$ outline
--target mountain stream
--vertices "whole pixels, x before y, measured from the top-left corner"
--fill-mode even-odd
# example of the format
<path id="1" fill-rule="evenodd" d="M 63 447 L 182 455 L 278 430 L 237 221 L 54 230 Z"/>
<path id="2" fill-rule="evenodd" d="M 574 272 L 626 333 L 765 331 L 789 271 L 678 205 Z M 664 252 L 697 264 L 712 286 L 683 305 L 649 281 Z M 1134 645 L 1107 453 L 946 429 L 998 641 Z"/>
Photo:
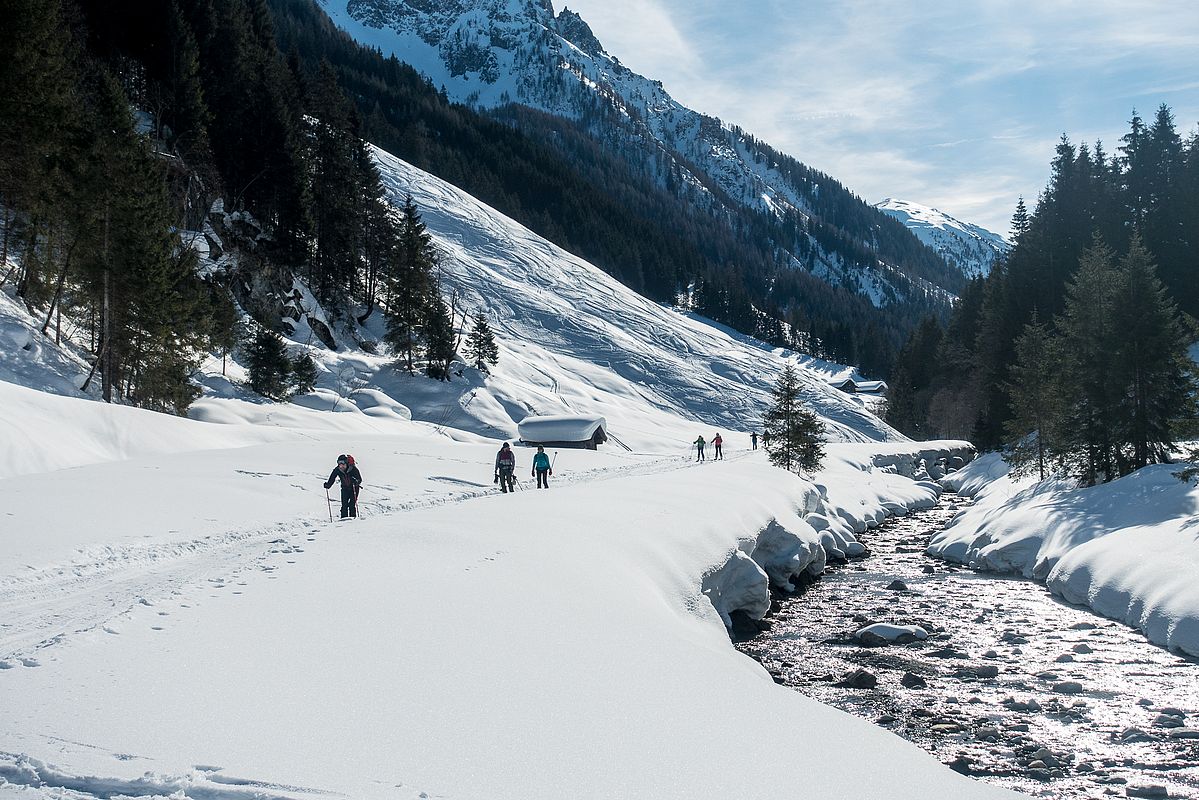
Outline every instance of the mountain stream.
<path id="1" fill-rule="evenodd" d="M 1136 630 L 1060 601 L 1040 585 L 1026 580 L 974 571 L 924 556 L 926 541 L 969 501 L 947 493 L 935 508 L 894 519 L 858 538 L 871 550 L 868 556 L 834 567 L 800 594 L 777 598 L 763 631 L 736 646 L 765 666 L 777 682 L 884 727 L 912 741 L 958 771 L 1038 797 L 1062 798 L 1149 797 L 1199 798 L 1199 664 L 1151 644 Z M 877 621 L 922 627 L 928 639 L 871 646 L 853 637 L 858 630 Z"/>

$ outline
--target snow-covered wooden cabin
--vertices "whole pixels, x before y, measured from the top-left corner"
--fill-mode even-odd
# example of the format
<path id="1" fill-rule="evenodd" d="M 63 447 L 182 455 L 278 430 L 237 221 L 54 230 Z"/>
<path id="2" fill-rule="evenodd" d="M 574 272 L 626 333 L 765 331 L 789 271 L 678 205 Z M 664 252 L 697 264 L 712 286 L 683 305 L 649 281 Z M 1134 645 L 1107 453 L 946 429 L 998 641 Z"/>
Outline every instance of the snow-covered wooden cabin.
<path id="1" fill-rule="evenodd" d="M 857 386 L 852 378 L 848 377 L 840 380 L 831 381 L 829 385 L 834 388 L 846 393 L 852 394 L 857 392 Z"/>
<path id="2" fill-rule="evenodd" d="M 885 395 L 888 389 L 888 385 L 882 380 L 873 381 L 863 381 L 855 381 L 856 391 L 863 394 Z"/>
<path id="3" fill-rule="evenodd" d="M 533 446 L 588 449 L 595 450 L 597 446 L 607 441 L 607 424 L 604 417 L 595 415 L 528 416 L 518 424 L 519 439 L 522 443 Z"/>

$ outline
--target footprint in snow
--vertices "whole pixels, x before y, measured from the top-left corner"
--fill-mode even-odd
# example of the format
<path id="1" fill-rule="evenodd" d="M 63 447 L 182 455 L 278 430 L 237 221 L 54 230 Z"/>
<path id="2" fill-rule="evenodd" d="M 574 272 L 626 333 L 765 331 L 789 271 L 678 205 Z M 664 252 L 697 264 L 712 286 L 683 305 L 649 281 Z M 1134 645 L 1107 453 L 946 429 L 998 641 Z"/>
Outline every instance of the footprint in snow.
<path id="1" fill-rule="evenodd" d="M 41 667 L 41 662 L 36 659 L 32 658 L 22 658 L 21 663 L 26 667 Z"/>
<path id="2" fill-rule="evenodd" d="M 0 660 L 0 670 L 6 670 L 14 668 L 16 665 L 9 661 L 4 660 Z"/>

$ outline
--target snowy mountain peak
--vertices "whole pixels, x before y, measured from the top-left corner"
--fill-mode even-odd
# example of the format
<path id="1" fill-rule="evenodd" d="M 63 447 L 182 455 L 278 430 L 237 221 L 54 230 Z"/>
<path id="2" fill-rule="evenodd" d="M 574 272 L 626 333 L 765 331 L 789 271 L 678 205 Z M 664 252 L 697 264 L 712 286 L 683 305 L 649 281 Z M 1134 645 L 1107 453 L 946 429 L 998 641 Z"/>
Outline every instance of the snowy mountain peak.
<path id="1" fill-rule="evenodd" d="M 952 293 L 961 280 L 942 263 L 893 249 L 868 259 L 879 240 L 877 220 L 869 207 L 851 209 L 851 223 L 838 205 L 857 200 L 834 192 L 835 180 L 807 168 L 736 127 L 677 103 L 658 80 L 636 74 L 606 51 L 582 17 L 567 8 L 556 14 L 549 0 L 323 0 L 330 17 L 357 40 L 409 63 L 454 100 L 484 111 L 518 104 L 574 121 L 652 181 L 692 205 L 706 209 L 733 209 L 772 216 L 788 230 L 789 249 L 779 255 L 780 264 L 802 267 L 827 282 L 870 298 L 876 306 Z M 838 249 L 838 242 L 854 241 L 854 245 Z M 881 238 L 893 245 L 894 235 Z"/>
<path id="2" fill-rule="evenodd" d="M 557 17 L 557 31 L 564 39 L 577 47 L 583 52 L 593 56 L 606 55 L 606 52 L 588 24 L 579 15 L 566 7 Z"/>
<path id="3" fill-rule="evenodd" d="M 997 259 L 1006 253 L 1010 245 L 1002 236 L 972 223 L 963 222 L 934 208 L 909 201 L 887 198 L 875 204 L 876 208 L 903 223 L 914 235 L 969 278 L 988 275 Z"/>

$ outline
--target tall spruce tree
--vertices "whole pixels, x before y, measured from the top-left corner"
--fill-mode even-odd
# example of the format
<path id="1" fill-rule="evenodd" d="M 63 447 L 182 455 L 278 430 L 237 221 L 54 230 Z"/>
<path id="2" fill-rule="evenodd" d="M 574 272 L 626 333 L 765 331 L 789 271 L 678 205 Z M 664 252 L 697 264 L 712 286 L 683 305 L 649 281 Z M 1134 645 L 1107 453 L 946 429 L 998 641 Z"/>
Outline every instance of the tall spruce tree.
<path id="1" fill-rule="evenodd" d="M 1060 455 L 1068 470 L 1087 486 L 1116 477 L 1117 461 L 1115 432 L 1118 389 L 1113 376 L 1112 356 L 1117 350 L 1120 333 L 1115 324 L 1119 279 L 1113 251 L 1101 241 L 1097 240 L 1082 256 L 1078 271 L 1067 288 L 1066 307 L 1057 324 L 1061 337 L 1061 374 L 1065 412 L 1061 426 Z"/>
<path id="2" fill-rule="evenodd" d="M 414 372 L 416 360 L 426 340 L 427 309 L 436 301 L 440 302 L 433 289 L 432 272 L 436 259 L 434 246 L 412 197 L 408 196 L 402 209 L 397 244 L 391 251 L 391 264 L 388 270 L 387 281 L 388 313 L 385 340 L 396 354 L 400 362 L 409 373 Z"/>
<path id="3" fill-rule="evenodd" d="M 1040 480 L 1045 479 L 1056 445 L 1056 428 L 1061 416 L 1060 395 L 1062 388 L 1059 371 L 1060 356 L 1049 328 L 1035 315 L 1015 343 L 1016 361 L 1011 370 L 1011 379 L 1007 387 L 1013 413 L 1005 426 L 1010 439 L 1005 455 L 1017 475 L 1035 469 Z"/>
<path id="4" fill-rule="evenodd" d="M 486 317 L 482 312 L 474 314 L 472 328 L 465 347 L 465 354 L 470 363 L 482 372 L 489 373 L 489 366 L 497 365 L 499 357 L 499 351 L 492 331 Z"/>
<path id="5" fill-rule="evenodd" d="M 1116 346 L 1111 355 L 1116 404 L 1114 432 L 1122 446 L 1117 456 L 1120 475 L 1153 463 L 1167 461 L 1175 445 L 1173 431 L 1175 421 L 1195 415 L 1195 395 L 1194 366 L 1187 354 L 1190 339 L 1180 320 L 1177 308 L 1157 277 L 1151 256 L 1138 236 L 1133 238 L 1129 251 L 1120 262 L 1113 306 L 1113 326 L 1117 332 Z"/>
<path id="6" fill-rule="evenodd" d="M 427 339 L 427 361 L 426 372 L 431 377 L 446 381 L 451 379 L 450 366 L 456 355 L 456 341 L 453 318 L 449 308 L 438 291 L 427 308 L 424 326 Z"/>
<path id="7" fill-rule="evenodd" d="M 770 463 L 787 470 L 814 472 L 820 468 L 824 455 L 823 438 L 824 432 L 823 425 L 817 416 L 801 404 L 798 375 L 791 364 L 786 364 L 772 391 L 772 402 L 763 417 L 763 438 Z"/>
<path id="8" fill-rule="evenodd" d="M 279 334 L 266 328 L 260 328 L 247 343 L 244 354 L 248 373 L 248 382 L 251 389 L 262 396 L 277 400 L 286 400 L 291 394 L 291 381 L 294 364 L 288 356 L 285 342 Z"/>

